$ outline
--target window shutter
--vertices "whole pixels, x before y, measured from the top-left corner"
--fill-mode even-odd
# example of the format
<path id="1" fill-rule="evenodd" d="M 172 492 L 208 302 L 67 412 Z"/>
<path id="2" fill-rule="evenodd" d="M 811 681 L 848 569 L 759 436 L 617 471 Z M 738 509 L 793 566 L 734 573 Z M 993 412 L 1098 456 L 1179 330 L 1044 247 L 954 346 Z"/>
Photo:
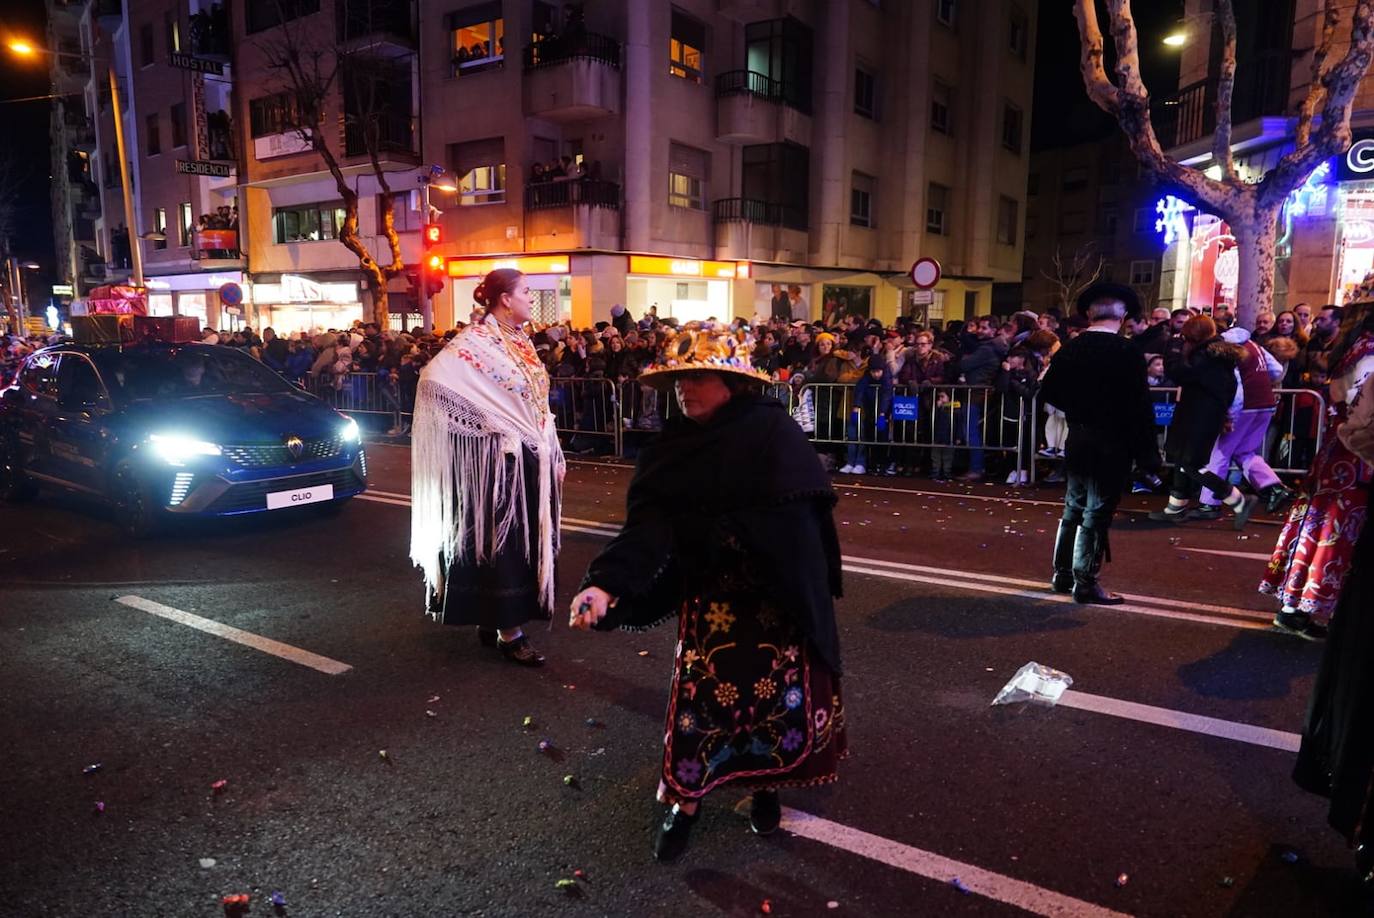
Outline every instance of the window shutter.
<path id="1" fill-rule="evenodd" d="M 451 170 L 455 176 L 460 178 L 476 167 L 500 165 L 505 163 L 504 138 L 497 137 L 454 144 L 450 145 Z"/>
<path id="2" fill-rule="evenodd" d="M 447 26 L 450 31 L 467 27 L 490 21 L 502 19 L 502 4 L 499 0 L 492 2 L 484 2 L 450 12 L 447 16 Z"/>
<path id="3" fill-rule="evenodd" d="M 709 177 L 709 154 L 701 150 L 680 144 L 672 143 L 670 147 L 669 172 L 684 175 L 706 181 Z"/>

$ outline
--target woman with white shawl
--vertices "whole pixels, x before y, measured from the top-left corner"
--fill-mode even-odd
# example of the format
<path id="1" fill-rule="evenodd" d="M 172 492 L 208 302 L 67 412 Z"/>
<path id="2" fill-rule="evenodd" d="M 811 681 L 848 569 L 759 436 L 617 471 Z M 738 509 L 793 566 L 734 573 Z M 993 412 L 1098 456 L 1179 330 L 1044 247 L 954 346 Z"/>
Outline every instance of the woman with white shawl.
<path id="1" fill-rule="evenodd" d="M 476 626 L 482 644 L 497 647 L 508 660 L 527 666 L 541 666 L 545 658 L 532 647 L 521 626 L 530 620 L 550 618 L 553 604 L 564 459 L 549 406 L 549 378 L 524 328 L 531 315 L 530 291 L 522 273 L 508 268 L 490 271 L 473 293 L 483 317 L 457 334 L 423 370 L 417 388 L 412 435 L 412 561 L 424 571 L 428 615 L 444 624 Z"/>

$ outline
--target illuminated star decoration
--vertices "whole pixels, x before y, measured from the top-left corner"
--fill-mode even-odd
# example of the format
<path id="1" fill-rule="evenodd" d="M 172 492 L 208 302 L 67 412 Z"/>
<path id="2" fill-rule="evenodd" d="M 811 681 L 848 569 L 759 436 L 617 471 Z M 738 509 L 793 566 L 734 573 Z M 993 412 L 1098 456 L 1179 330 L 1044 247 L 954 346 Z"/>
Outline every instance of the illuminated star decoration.
<path id="1" fill-rule="evenodd" d="M 1172 195 L 1167 195 L 1156 202 L 1155 211 L 1161 216 L 1155 220 L 1155 230 L 1163 234 L 1165 247 L 1170 245 L 1187 234 L 1186 214 L 1195 210 L 1190 204 Z"/>

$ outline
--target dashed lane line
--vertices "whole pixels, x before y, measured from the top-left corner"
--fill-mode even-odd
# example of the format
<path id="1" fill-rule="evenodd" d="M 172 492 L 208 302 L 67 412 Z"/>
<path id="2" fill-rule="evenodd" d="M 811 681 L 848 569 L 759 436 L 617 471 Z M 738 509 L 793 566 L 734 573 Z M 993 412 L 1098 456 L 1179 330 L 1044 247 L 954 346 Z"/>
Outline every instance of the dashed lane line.
<path id="1" fill-rule="evenodd" d="M 353 669 L 350 665 L 268 638 L 246 631 L 135 595 L 116 597 L 115 602 L 269 654 L 330 675 L 340 675 Z"/>
<path id="2" fill-rule="evenodd" d="M 1130 918 L 1126 913 L 1119 912 L 1037 886 L 1033 884 L 904 844 L 784 806 L 781 827 L 792 834 L 839 849 L 942 884 L 952 884 L 969 893 L 1019 908 L 1032 914 L 1049 918 Z"/>

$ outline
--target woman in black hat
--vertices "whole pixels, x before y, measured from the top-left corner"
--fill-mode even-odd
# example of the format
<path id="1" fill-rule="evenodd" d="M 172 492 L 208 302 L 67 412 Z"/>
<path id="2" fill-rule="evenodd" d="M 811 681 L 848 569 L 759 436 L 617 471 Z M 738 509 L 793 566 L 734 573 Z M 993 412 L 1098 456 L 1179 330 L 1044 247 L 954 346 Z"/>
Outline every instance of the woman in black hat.
<path id="1" fill-rule="evenodd" d="M 657 799 L 668 806 L 654 848 L 660 861 L 674 860 L 685 850 L 701 799 L 726 783 L 753 789 L 750 825 L 757 835 L 773 832 L 782 818 L 776 789 L 833 782 L 846 749 L 838 640 L 832 599 L 841 592 L 841 561 L 832 510 L 836 497 L 814 451 L 782 406 L 757 391 L 767 378 L 750 367 L 748 341 L 740 336 L 688 327 L 665 351 L 665 362 L 641 373 L 642 383 L 674 389 L 685 415 L 669 420 L 660 438 L 641 451 L 629 492 L 627 518 L 622 531 L 591 564 L 572 605 L 571 626 L 644 630 L 678 615 L 678 636 Z"/>

